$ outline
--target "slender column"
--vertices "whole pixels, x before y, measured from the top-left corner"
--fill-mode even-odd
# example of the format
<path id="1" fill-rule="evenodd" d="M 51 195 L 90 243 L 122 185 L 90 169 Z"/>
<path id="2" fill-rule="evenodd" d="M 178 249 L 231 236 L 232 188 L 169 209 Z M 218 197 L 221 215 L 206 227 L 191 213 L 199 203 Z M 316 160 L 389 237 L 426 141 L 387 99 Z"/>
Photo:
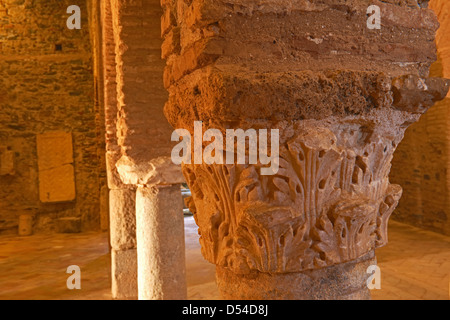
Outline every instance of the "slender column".
<path id="1" fill-rule="evenodd" d="M 139 279 L 139 299 L 146 300 L 179 300 L 186 299 L 185 256 L 184 223 L 182 211 L 182 202 L 180 198 L 180 185 L 167 186 L 138 187 L 136 201 L 137 213 L 137 243 Z"/>
<path id="2" fill-rule="evenodd" d="M 266 165 L 260 161 L 255 164 L 197 164 L 183 164 L 183 171 L 192 193 L 190 207 L 198 224 L 203 257 L 217 266 L 217 281 L 223 297 L 237 299 L 366 299 L 370 297 L 366 284 L 368 266 L 375 263 L 373 251 L 387 243 L 387 223 L 402 194 L 402 188 L 389 182 L 390 161 L 406 129 L 432 105 L 446 95 L 450 84 L 439 78 L 427 78 L 430 65 L 435 59 L 434 37 L 438 25 L 433 11 L 409 4 L 359 1 L 337 6 L 335 1 L 264 1 L 259 0 L 233 1 L 199 0 L 185 1 L 163 0 L 164 13 L 162 18 L 163 54 L 167 61 L 164 79 L 170 96 L 164 112 L 173 127 L 186 129 L 195 136 L 194 121 L 203 121 L 203 131 L 216 128 L 224 136 L 232 129 L 279 130 L 279 160 L 273 175 L 263 174 Z M 367 8 L 371 4 L 379 5 L 381 12 L 382 30 L 368 28 Z M 212 151 L 209 143 L 203 140 L 202 149 Z M 248 146 L 246 155 L 257 153 Z"/>

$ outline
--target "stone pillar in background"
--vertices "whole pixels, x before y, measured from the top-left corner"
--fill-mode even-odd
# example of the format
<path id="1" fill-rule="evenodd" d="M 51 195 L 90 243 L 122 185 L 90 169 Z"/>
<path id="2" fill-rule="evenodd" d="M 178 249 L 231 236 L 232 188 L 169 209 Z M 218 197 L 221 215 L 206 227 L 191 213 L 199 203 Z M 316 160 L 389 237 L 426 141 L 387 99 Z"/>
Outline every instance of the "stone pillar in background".
<path id="1" fill-rule="evenodd" d="M 136 197 L 136 230 L 138 265 L 138 291 L 140 300 L 182 300 L 187 298 L 187 293 L 185 267 L 184 219 L 180 185 L 184 180 L 179 166 L 174 165 L 169 157 L 160 157 L 149 162 L 136 164 L 129 157 L 122 157 L 116 165 L 123 181 L 128 184 L 138 186 Z"/>
<path id="2" fill-rule="evenodd" d="M 163 55 L 167 60 L 164 80 L 170 96 L 165 108 L 165 115 L 174 128 L 184 128 L 194 135 L 194 121 L 203 121 L 203 129 L 219 129 L 225 137 L 226 129 L 279 129 L 280 145 L 279 169 L 275 175 L 261 175 L 262 165 L 183 164 L 183 172 L 193 195 L 190 207 L 198 224 L 203 256 L 217 267 L 217 281 L 222 297 L 229 299 L 368 299 L 371 295 L 366 285 L 368 265 L 376 264 L 373 251 L 387 243 L 387 223 L 402 194 L 401 186 L 389 183 L 390 164 L 393 154 L 407 127 L 418 119 L 435 102 L 443 98 L 448 90 L 448 83 L 439 78 L 427 78 L 430 64 L 435 60 L 434 36 L 438 25 L 433 12 L 408 4 L 402 5 L 363 0 L 339 5 L 331 0 L 315 4 L 308 1 L 272 0 L 200 0 L 186 1 L 164 0 L 162 21 Z M 366 11 L 371 3 L 381 7 L 382 30 L 368 29 Z"/>
<path id="3" fill-rule="evenodd" d="M 139 284 L 139 300 L 175 300 L 186 299 L 186 278 L 185 269 L 177 267 L 185 265 L 184 218 L 182 214 L 182 201 L 173 201 L 180 197 L 180 185 L 167 186 L 140 187 L 137 192 L 136 204 L 137 208 L 137 229 Z"/>
<path id="4" fill-rule="evenodd" d="M 116 75 L 115 46 L 110 1 L 101 1 L 103 46 L 103 64 L 106 136 L 106 159 L 109 196 L 110 233 L 112 278 L 112 298 L 117 299 L 138 299 L 137 273 L 136 230 L 136 212 L 135 207 L 136 187 L 127 185 L 122 182 L 115 166 L 121 155 L 120 147 L 117 142 L 116 132 L 117 112 L 117 92 Z"/>
<path id="5" fill-rule="evenodd" d="M 120 147 L 120 160 L 115 159 L 115 167 L 119 172 L 123 183 L 139 189 L 137 197 L 136 211 L 139 215 L 136 228 L 139 235 L 137 239 L 138 283 L 139 299 L 181 299 L 186 297 L 185 271 L 183 215 L 180 185 L 184 180 L 180 168 L 173 169 L 170 160 L 172 147 L 171 138 L 172 131 L 163 113 L 163 107 L 168 95 L 163 85 L 163 72 L 165 63 L 161 58 L 161 33 L 160 18 L 162 14 L 160 0 L 133 1 L 121 0 L 111 0 L 113 32 L 115 45 L 117 108 L 117 143 Z M 154 196 L 150 196 L 149 190 L 159 190 Z M 167 229 L 169 215 L 173 218 Z M 176 237 L 172 232 L 177 229 Z"/>

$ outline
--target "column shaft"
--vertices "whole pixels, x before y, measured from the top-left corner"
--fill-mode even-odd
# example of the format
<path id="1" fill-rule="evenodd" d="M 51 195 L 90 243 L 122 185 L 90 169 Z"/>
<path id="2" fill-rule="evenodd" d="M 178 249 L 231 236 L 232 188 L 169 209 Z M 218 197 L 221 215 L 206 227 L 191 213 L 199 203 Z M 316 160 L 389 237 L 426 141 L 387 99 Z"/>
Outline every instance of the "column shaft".
<path id="1" fill-rule="evenodd" d="M 135 207 L 136 191 L 133 189 L 114 189 L 110 191 L 110 241 L 111 245 L 112 281 L 112 295 L 113 299 L 137 299 L 137 263 L 136 240 L 136 212 Z"/>
<path id="2" fill-rule="evenodd" d="M 137 189 L 136 206 L 138 267 L 138 282 L 139 300 L 178 300 L 187 298 L 185 274 L 185 259 L 184 226 L 180 186 L 176 185 L 173 186 L 159 186 L 150 188 L 142 187 Z"/>

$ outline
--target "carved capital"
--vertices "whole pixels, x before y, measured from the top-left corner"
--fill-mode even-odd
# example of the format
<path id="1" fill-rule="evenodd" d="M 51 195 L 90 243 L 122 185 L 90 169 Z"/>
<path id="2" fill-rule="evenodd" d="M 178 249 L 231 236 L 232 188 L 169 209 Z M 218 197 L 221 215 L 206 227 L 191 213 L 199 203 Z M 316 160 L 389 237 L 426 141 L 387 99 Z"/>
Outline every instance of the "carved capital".
<path id="1" fill-rule="evenodd" d="M 222 268 L 237 274 L 301 272 L 357 260 L 387 242 L 387 223 L 401 196 L 401 186 L 390 185 L 388 176 L 394 151 L 408 126 L 417 121 L 426 110 L 446 95 L 450 84 L 442 79 L 428 78 L 430 64 L 435 60 L 434 36 L 438 26 L 434 12 L 394 1 L 377 1 L 383 16 L 383 28 L 389 28 L 389 40 L 381 33 L 367 30 L 367 3 L 358 0 L 339 6 L 334 0 L 312 5 L 309 1 L 238 1 L 195 0 L 187 2 L 166 1 L 164 6 L 163 31 L 166 58 L 165 85 L 169 92 L 169 99 L 165 107 L 165 115 L 174 128 L 182 128 L 194 133 L 194 121 L 202 121 L 205 129 L 219 129 L 222 133 L 229 129 L 280 129 L 279 171 L 273 176 L 262 175 L 260 164 L 209 165 L 205 164 L 183 165 L 183 172 L 193 194 L 189 204 L 198 225 L 204 258 Z"/>
<path id="2" fill-rule="evenodd" d="M 338 119 L 326 121 L 301 121 L 284 128 L 283 133 L 292 132 L 292 136 L 285 141 L 280 148 L 280 167 L 277 175 L 265 176 L 260 174 L 261 165 L 183 165 L 183 172 L 192 190 L 196 222 L 199 226 L 200 240 L 204 257 L 211 262 L 239 273 L 247 273 L 254 270 L 274 273 L 295 272 L 338 264 L 356 259 L 387 243 L 387 222 L 400 198 L 402 191 L 400 186 L 390 184 L 388 177 L 392 155 L 404 129 L 397 127 L 401 122 L 399 118 L 386 125 L 376 125 L 377 118 L 361 120 L 350 117 L 344 120 Z"/>
<path id="3" fill-rule="evenodd" d="M 266 120 L 249 120 L 238 122 L 244 129 L 253 127 L 280 129 L 279 171 L 274 176 L 261 175 L 261 165 L 184 165 L 183 172 L 193 194 L 190 205 L 199 226 L 200 239 L 204 257 L 212 263 L 241 274 L 256 271 L 274 273 L 298 272 L 311 269 L 325 267 L 357 259 L 387 243 L 387 223 L 401 196 L 402 190 L 400 186 L 390 184 L 388 177 L 394 152 L 408 126 L 417 120 L 435 101 L 443 98 L 448 90 L 448 83 L 441 79 L 422 79 L 416 76 L 390 78 L 382 74 L 345 72 L 345 78 L 340 78 L 341 72 L 335 72 L 328 80 L 332 89 L 325 99 L 338 110 L 325 119 L 314 116 L 322 106 L 316 105 L 302 110 L 309 112 L 307 120 L 292 119 L 273 123 Z M 408 100 L 412 93 L 415 99 Z M 224 120 L 223 126 L 231 123 Z"/>

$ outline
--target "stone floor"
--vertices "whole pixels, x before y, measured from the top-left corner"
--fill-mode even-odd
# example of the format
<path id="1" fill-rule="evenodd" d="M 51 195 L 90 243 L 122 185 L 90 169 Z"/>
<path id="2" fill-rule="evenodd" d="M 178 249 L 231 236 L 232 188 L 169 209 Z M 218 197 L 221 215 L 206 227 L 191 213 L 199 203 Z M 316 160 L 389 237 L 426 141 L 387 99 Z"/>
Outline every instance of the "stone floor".
<path id="1" fill-rule="evenodd" d="M 35 235 L 28 237 L 0 236 L 0 300 L 9 299 L 110 299 L 110 259 L 107 233 L 86 233 L 73 235 L 64 234 L 52 235 Z M 381 290 L 372 290 L 373 299 L 449 299 L 450 273 L 450 238 L 395 222 L 391 222 L 389 231 L 390 239 L 389 245 L 377 251 L 378 260 L 381 271 Z M 204 261 L 201 256 L 196 227 L 192 217 L 186 217 L 187 269 L 188 295 L 189 299 L 219 299 L 214 280 L 214 266 Z M 66 281 L 69 276 L 66 272 L 69 265 L 78 265 L 81 269 L 81 290 L 67 290 Z"/>

